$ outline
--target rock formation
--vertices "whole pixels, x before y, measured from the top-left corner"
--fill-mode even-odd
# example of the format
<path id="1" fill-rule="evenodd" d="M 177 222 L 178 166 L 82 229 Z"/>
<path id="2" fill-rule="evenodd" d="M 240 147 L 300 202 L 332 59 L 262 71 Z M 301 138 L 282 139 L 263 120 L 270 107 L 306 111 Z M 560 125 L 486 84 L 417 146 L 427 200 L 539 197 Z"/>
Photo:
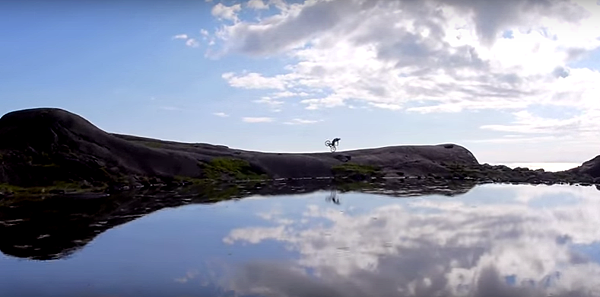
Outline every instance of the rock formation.
<path id="1" fill-rule="evenodd" d="M 171 142 L 125 135 L 111 134 L 101 130 L 83 118 L 64 110 L 44 108 L 17 111 L 4 115 L 0 120 L 0 183 L 27 187 L 57 184 L 80 183 L 98 185 L 109 183 L 133 183 L 154 178 L 161 181 L 177 178 L 203 179 L 207 178 L 244 179 L 244 177 L 289 178 L 333 177 L 332 167 L 348 164 L 370 166 L 387 175 L 423 175 L 428 173 L 445 174 L 449 172 L 446 165 L 473 166 L 479 164 L 473 154 L 463 147 L 453 144 L 412 146 L 398 146 L 350 151 L 339 153 L 318 153 L 296 154 L 267 153 L 239 150 L 222 146 L 199 143 L 194 144 Z"/>

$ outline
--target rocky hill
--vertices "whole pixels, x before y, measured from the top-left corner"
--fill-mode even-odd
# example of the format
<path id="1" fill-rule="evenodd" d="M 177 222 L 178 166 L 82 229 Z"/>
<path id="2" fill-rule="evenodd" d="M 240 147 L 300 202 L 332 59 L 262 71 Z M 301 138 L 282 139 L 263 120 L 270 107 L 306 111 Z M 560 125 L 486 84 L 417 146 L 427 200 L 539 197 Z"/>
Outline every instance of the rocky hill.
<path id="1" fill-rule="evenodd" d="M 114 183 L 142 183 L 161 182 L 177 179 L 223 179 L 296 178 L 331 177 L 337 174 L 391 176 L 436 174 L 441 176 L 451 174 L 452 170 L 449 166 L 479 166 L 478 162 L 474 155 L 462 146 L 451 144 L 412 146 L 397 146 L 332 153 L 287 154 L 254 152 L 201 143 L 180 143 L 109 133 L 101 130 L 82 117 L 61 109 L 41 108 L 11 112 L 0 118 L 0 183 L 25 187 L 72 184 L 98 186 Z"/>
<path id="2" fill-rule="evenodd" d="M 593 178 L 596 183 L 600 182 L 600 156 L 596 156 L 596 157 L 583 163 L 582 165 L 572 169 L 566 171 L 573 175 L 582 176 L 589 176 Z"/>

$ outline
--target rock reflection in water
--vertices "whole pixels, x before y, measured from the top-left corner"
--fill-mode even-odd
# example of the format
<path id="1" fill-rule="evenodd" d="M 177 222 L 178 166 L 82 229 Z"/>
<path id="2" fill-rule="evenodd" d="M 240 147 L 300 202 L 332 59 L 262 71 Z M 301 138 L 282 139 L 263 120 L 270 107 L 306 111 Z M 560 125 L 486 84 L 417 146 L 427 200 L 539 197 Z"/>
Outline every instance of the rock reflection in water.
<path id="1" fill-rule="evenodd" d="M 0 256 L 0 292 L 9 292 L 12 296 L 376 296 L 600 296 L 600 228 L 600 193 L 591 187 L 503 185 L 486 185 L 473 188 L 473 184 L 458 183 L 425 188 L 412 185 L 336 185 L 329 182 L 318 182 L 311 184 L 285 184 L 154 193 L 135 193 L 131 196 L 115 196 L 86 200 L 63 197 L 36 201 L 2 201 L 0 208 L 0 248 L 5 255 L 37 260 L 62 259 L 58 261 L 20 261 Z"/>
<path id="2" fill-rule="evenodd" d="M 343 192 L 350 190 L 365 191 L 393 191 L 396 196 L 419 194 L 442 193 L 452 195 L 466 192 L 475 187 L 473 183 L 453 183 L 423 188 L 420 184 L 367 184 L 361 183 L 336 185 L 327 180 L 307 182 L 291 181 L 275 183 L 260 184 L 223 185 L 207 187 L 191 187 L 174 191 L 151 192 L 147 191 L 124 193 L 107 197 L 103 195 L 54 197 L 44 199 L 39 197 L 29 198 L 20 197 L 0 202 L 0 251 L 7 255 L 38 260 L 49 260 L 67 257 L 84 246 L 99 234 L 114 227 L 128 222 L 166 207 L 174 207 L 191 204 L 211 204 L 221 201 L 257 195 L 271 196 L 304 193 L 333 188 Z"/>

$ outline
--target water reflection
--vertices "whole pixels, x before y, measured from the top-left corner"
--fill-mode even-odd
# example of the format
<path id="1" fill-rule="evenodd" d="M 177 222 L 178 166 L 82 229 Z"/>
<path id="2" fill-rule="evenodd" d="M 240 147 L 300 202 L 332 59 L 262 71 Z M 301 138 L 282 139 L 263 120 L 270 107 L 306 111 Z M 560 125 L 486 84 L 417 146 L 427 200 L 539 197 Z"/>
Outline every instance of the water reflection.
<path id="1" fill-rule="evenodd" d="M 361 213 L 340 212 L 330 208 L 308 205 L 302 217 L 317 221 L 326 220 L 329 224 L 305 225 L 299 219 L 280 227 L 279 232 L 272 232 L 274 227 L 234 229 L 224 241 L 231 244 L 247 243 L 258 244 L 271 240 L 279 242 L 300 255 L 295 261 L 284 263 L 255 261 L 244 266 L 230 285 L 238 292 L 265 294 L 269 296 L 546 296 L 600 296 L 600 270 L 598 252 L 600 236 L 600 196 L 590 188 L 513 186 L 509 188 L 497 188 L 489 186 L 478 191 L 476 199 L 472 196 L 454 200 L 420 199 L 401 204 L 396 203 L 380 206 Z M 503 191 L 513 192 L 508 201 L 478 203 L 480 199 L 492 199 Z M 566 203 L 557 205 L 555 201 L 543 204 L 544 198 L 561 195 Z M 591 247 L 595 254 L 585 253 L 583 247 Z"/>
<path id="2" fill-rule="evenodd" d="M 218 202 L 259 195 L 267 197 L 271 196 L 308 193 L 331 188 L 334 196 L 338 192 L 371 190 L 376 192 L 385 190 L 398 197 L 436 193 L 451 195 L 467 192 L 475 186 L 471 183 L 458 183 L 429 187 L 423 187 L 417 184 L 396 184 L 392 183 L 380 184 L 333 184 L 329 181 L 315 181 L 309 182 L 287 181 L 278 183 L 243 185 L 222 185 L 207 187 L 196 186 L 177 191 L 155 192 L 133 192 L 107 197 L 99 196 L 95 198 L 91 197 L 17 198 L 0 201 L 0 251 L 6 255 L 37 260 L 50 260 L 68 257 L 83 247 L 97 236 L 105 231 L 167 207 L 175 207 L 193 204 L 213 204 Z M 340 200 L 336 197 L 331 196 L 333 202 Z"/>
<path id="3" fill-rule="evenodd" d="M 45 202 L 43 209 L 16 207 L 0 213 L 1 248 L 24 257 L 46 257 L 73 238 L 84 239 L 78 252 L 57 261 L 21 261 L 0 256 L 0 291 L 10 296 L 515 296 L 600 296 L 600 193 L 591 187 L 491 185 L 474 187 L 455 185 L 421 190 L 428 196 L 417 196 L 415 188 L 367 188 L 368 194 L 351 191 L 338 185 L 326 184 L 298 191 L 302 195 L 257 195 L 258 191 L 266 192 L 263 186 L 236 194 L 246 199 L 226 200 L 215 191 L 212 198 L 183 193 L 169 193 L 84 201 Z M 48 246 L 49 240 L 61 234 L 65 237 Z M 14 244 L 30 244 L 29 248 L 17 249 Z M 19 214 L 30 214 L 14 222 Z"/>
<path id="4" fill-rule="evenodd" d="M 338 192 L 336 189 L 331 189 L 330 193 L 329 194 L 326 198 L 326 201 L 331 202 L 337 205 L 341 205 L 339 197 L 337 196 Z"/>

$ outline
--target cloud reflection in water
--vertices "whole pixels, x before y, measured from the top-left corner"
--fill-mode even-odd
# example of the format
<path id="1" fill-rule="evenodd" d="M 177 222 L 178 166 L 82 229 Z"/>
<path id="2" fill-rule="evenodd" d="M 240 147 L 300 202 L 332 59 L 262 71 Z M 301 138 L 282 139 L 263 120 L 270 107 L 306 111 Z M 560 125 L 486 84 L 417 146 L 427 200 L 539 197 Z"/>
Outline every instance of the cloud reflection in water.
<path id="1" fill-rule="evenodd" d="M 267 296 L 546 296 L 600 296 L 600 264 L 581 250 L 598 243 L 600 235 L 600 193 L 592 188 L 557 186 L 512 186 L 486 185 L 463 196 L 452 198 L 388 199 L 389 203 L 357 214 L 339 211 L 335 206 L 307 205 L 301 219 L 284 217 L 276 213 L 262 218 L 273 223 L 272 227 L 246 227 L 232 230 L 223 241 L 228 244 L 259 244 L 268 240 L 277 242 L 298 253 L 298 258 L 285 263 L 281 262 L 256 260 L 245 265 L 235 273 L 230 282 L 231 288 L 241 294 L 259 294 Z M 509 199 L 493 199 L 502 191 L 510 191 Z M 559 204 L 553 198 L 544 203 L 546 197 L 564 197 Z M 329 223 L 310 223 L 325 220 Z M 364 196 L 355 199 L 372 199 Z"/>

